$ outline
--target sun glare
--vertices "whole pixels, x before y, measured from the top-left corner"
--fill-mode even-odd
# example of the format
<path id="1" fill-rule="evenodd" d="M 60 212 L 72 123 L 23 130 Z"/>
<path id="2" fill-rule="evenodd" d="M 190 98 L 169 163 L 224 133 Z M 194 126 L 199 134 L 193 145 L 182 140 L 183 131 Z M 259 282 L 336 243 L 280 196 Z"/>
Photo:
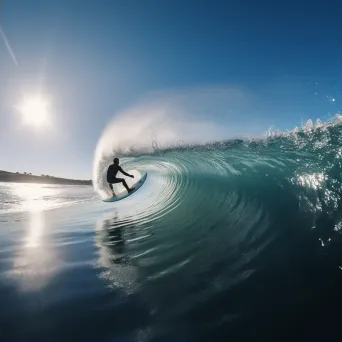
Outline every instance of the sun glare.
<path id="1" fill-rule="evenodd" d="M 24 123 L 32 126 L 39 127 L 46 125 L 48 122 L 49 117 L 48 104 L 45 100 L 40 97 L 31 97 L 33 98 L 26 99 L 18 108 L 21 114 L 23 122 Z"/>

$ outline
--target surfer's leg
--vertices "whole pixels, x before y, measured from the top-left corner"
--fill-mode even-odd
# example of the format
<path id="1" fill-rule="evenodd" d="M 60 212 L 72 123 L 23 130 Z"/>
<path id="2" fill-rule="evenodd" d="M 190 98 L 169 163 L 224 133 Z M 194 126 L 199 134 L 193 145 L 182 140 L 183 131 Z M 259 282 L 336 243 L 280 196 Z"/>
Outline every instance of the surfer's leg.
<path id="1" fill-rule="evenodd" d="M 124 187 L 125 187 L 128 192 L 130 192 L 130 189 L 127 184 L 125 180 L 123 179 L 122 178 L 122 183 Z"/>
<path id="2" fill-rule="evenodd" d="M 131 189 L 129 188 L 126 182 L 123 178 L 116 178 L 112 180 L 112 183 L 122 183 L 122 184 L 126 189 L 129 193 L 130 192 L 135 188 Z"/>
<path id="3" fill-rule="evenodd" d="M 114 196 L 115 196 L 114 189 L 113 191 L 113 186 L 110 182 L 109 184 L 109 188 L 110 187 L 112 191 Z"/>
<path id="4" fill-rule="evenodd" d="M 120 178 L 115 178 L 115 180 L 113 180 L 113 183 L 122 183 L 124 187 L 125 187 L 128 192 L 132 191 L 134 189 L 130 189 L 127 184 L 125 180 L 126 179 Z"/>

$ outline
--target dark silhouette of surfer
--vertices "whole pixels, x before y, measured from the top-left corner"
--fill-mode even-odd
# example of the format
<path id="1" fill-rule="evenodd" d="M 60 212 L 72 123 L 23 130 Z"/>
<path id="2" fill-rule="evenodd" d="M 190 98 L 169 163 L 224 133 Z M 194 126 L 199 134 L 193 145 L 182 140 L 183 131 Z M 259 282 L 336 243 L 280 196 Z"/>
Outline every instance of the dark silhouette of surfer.
<path id="1" fill-rule="evenodd" d="M 123 170 L 119 165 L 119 158 L 114 158 L 113 163 L 108 167 L 107 176 L 107 181 L 113 193 L 113 197 L 115 194 L 113 188 L 113 184 L 120 183 L 122 183 L 128 192 L 129 193 L 135 189 L 133 188 L 129 188 L 124 178 L 116 178 L 116 176 L 118 172 L 119 171 L 126 176 L 133 178 L 134 178 L 134 176 L 127 173 L 123 171 Z"/>

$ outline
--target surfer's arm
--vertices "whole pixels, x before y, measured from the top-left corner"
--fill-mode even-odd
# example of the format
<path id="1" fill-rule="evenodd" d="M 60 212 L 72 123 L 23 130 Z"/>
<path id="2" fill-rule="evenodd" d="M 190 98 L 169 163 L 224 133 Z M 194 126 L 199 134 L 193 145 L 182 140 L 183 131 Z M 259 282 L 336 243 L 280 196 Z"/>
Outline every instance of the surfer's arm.
<path id="1" fill-rule="evenodd" d="M 134 176 L 127 173 L 123 171 L 124 170 L 120 167 L 119 166 L 119 171 L 126 176 L 133 178 L 134 178 Z"/>

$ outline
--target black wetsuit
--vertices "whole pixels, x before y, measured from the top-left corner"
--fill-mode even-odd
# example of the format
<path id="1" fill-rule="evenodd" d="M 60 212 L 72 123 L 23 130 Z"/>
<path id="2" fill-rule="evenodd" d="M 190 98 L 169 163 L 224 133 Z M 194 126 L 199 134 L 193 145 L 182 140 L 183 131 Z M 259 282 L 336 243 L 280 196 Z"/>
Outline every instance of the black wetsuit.
<path id="1" fill-rule="evenodd" d="M 124 174 L 124 175 L 129 176 L 126 172 L 124 172 L 120 166 L 116 164 L 112 164 L 108 167 L 107 176 L 107 182 L 111 184 L 123 182 L 125 180 L 122 178 L 116 178 L 116 176 L 118 172 L 119 171 Z"/>

